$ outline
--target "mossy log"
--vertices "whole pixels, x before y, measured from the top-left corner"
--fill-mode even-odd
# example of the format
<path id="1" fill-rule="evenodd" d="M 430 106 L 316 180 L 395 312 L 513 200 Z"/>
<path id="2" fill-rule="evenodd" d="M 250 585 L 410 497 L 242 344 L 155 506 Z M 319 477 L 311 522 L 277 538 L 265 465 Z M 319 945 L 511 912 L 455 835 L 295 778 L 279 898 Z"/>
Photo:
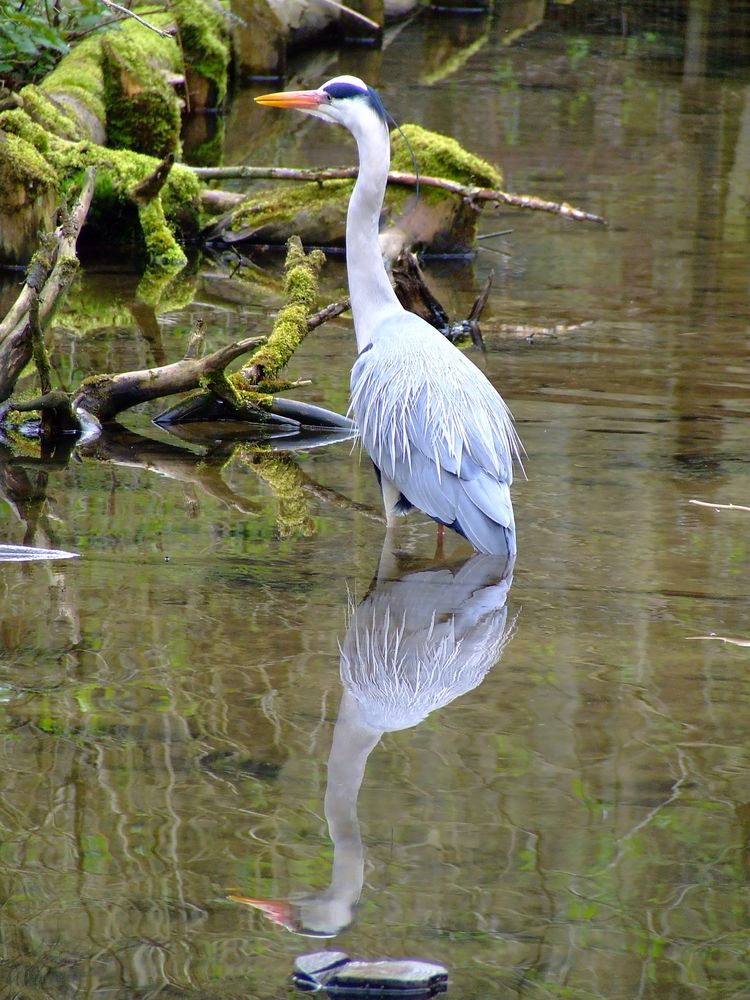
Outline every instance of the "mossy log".
<path id="1" fill-rule="evenodd" d="M 100 423 L 110 422 L 120 412 L 135 405 L 154 399 L 195 388 L 203 380 L 223 371 L 228 363 L 262 343 L 263 338 L 249 338 L 222 348 L 201 359 L 189 358 L 161 367 L 115 374 L 105 374 L 92 376 L 84 380 L 73 398 L 73 409 L 82 421 L 93 418 Z"/>
<path id="2" fill-rule="evenodd" d="M 319 250 L 305 255 L 298 238 L 289 241 L 285 283 L 286 303 L 277 316 L 271 337 L 248 339 L 224 347 L 203 358 L 195 357 L 202 335 L 202 323 L 196 329 L 183 359 L 172 364 L 115 374 L 100 374 L 87 377 L 73 394 L 51 389 L 49 379 L 42 379 L 42 396 L 10 403 L 2 412 L 41 410 L 44 422 L 52 414 L 58 427 L 65 421 L 65 432 L 75 428 L 87 441 L 97 437 L 103 425 L 112 422 L 120 412 L 137 404 L 203 387 L 196 397 L 209 408 L 218 401 L 225 419 L 282 424 L 286 430 L 320 426 L 352 434 L 352 421 L 308 404 L 285 401 L 280 413 L 274 413 L 274 394 L 300 383 L 280 381 L 279 375 L 308 331 L 342 309 L 338 303 L 311 317 L 317 293 L 317 277 L 325 258 Z M 2 364 L 2 350 L 13 341 L 21 312 L 33 312 L 38 286 L 47 289 L 56 276 L 47 277 L 54 260 L 40 257 L 18 302 L 0 326 L 0 363 L 0 378 L 8 374 Z M 224 370 L 231 361 L 249 351 L 254 351 L 245 369 L 228 376 Z M 35 340 L 27 331 L 21 365 L 27 364 Z M 50 368 L 39 363 L 40 376 Z M 171 423 L 162 416 L 158 422 Z"/>
<path id="3" fill-rule="evenodd" d="M 221 11 L 199 0 L 174 0 L 166 11 L 145 10 L 151 23 L 166 33 L 161 35 L 131 18 L 79 43 L 39 85 L 26 86 L 13 98 L 15 106 L 0 114 L 0 216 L 4 220 L 0 237 L 0 263 L 26 263 L 34 252 L 36 231 L 54 229 L 54 209 L 85 166 L 95 165 L 98 178 L 91 221 L 104 214 L 108 244 L 114 230 L 126 241 L 140 230 L 137 212 L 126 208 L 128 188 L 155 168 L 153 162 L 133 160 L 126 166 L 112 154 L 111 175 L 107 147 L 158 157 L 180 153 L 180 110 L 186 103 L 194 110 L 222 102 L 226 89 L 229 48 Z M 175 213 L 182 224 L 191 219 L 195 229 L 197 185 L 188 180 L 190 206 L 181 204 Z M 163 232 L 165 228 L 156 202 L 151 210 L 152 220 Z M 173 240 L 165 235 L 166 253 L 173 261 L 178 255 Z"/>
<path id="4" fill-rule="evenodd" d="M 254 193 L 205 228 L 202 235 L 206 242 L 239 245 L 267 244 L 283 245 L 292 233 L 299 234 L 304 244 L 327 246 L 344 246 L 346 211 L 353 184 L 351 180 L 328 180 L 321 183 L 281 183 Z M 405 244 L 418 244 L 435 253 L 467 253 L 474 244 L 479 208 L 466 197 L 446 189 L 422 188 L 418 202 L 414 204 L 413 193 L 407 189 L 391 187 L 387 191 L 385 213 L 390 220 L 399 219 L 399 245 L 389 256 L 396 257 Z M 502 174 L 497 168 L 466 151 L 453 139 L 407 123 L 402 130 L 413 150 L 421 172 L 466 186 L 497 189 L 502 188 Z M 412 166 L 411 154 L 397 131 L 391 135 L 393 149 L 392 164 L 394 171 L 410 170 Z"/>
<path id="5" fill-rule="evenodd" d="M 87 225 L 88 239 L 96 239 L 97 232 L 110 249 L 118 240 L 139 241 L 145 258 L 149 263 L 166 267 L 182 266 L 185 262 L 184 252 L 174 239 L 172 226 L 189 236 L 198 231 L 200 183 L 188 167 L 176 164 L 159 194 L 144 206 L 131 197 L 132 188 L 156 172 L 160 162 L 152 157 L 126 150 L 115 150 L 87 141 L 72 141 L 56 136 L 31 119 L 24 110 L 18 108 L 0 113 L 0 137 L 4 137 L 13 150 L 13 160 L 6 160 L 5 166 L 19 176 L 23 175 L 25 183 L 35 183 L 41 193 L 54 192 L 59 200 L 76 186 L 84 169 L 90 165 L 96 169 L 97 181 Z M 18 248 L 4 245 L 2 249 L 4 261 L 18 262 L 25 258 Z M 0 215 L 5 210 L 0 203 Z"/>

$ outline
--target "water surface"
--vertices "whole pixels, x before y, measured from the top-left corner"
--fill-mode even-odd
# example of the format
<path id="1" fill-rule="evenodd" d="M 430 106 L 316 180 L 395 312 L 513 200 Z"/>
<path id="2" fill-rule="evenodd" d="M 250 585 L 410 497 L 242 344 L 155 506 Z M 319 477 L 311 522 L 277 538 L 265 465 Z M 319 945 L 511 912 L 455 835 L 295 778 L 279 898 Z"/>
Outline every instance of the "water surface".
<path id="1" fill-rule="evenodd" d="M 465 316 L 490 271 L 495 280 L 483 323 L 488 357 L 474 356 L 508 400 L 527 450 L 526 478 L 513 487 L 520 553 L 511 574 L 483 579 L 481 609 L 461 590 L 471 551 L 451 539 L 446 570 L 433 568 L 434 526 L 415 515 L 399 531 L 401 557 L 382 568 L 378 484 L 350 443 L 288 455 L 170 440 L 136 413 L 125 430 L 68 458 L 9 447 L 2 466 L 3 541 L 80 551 L 75 561 L 0 565 L 3 604 L 0 670 L 2 977 L 9 997 L 282 997 L 294 955 L 328 946 L 362 957 L 413 955 L 448 965 L 453 997 L 675 998 L 747 996 L 750 797 L 748 638 L 749 513 L 689 503 L 749 504 L 748 209 L 750 82 L 744 24 L 687 4 L 684 18 L 606 17 L 596 5 L 515 4 L 487 19 L 417 20 L 388 39 L 383 51 L 307 55 L 296 68 L 303 86 L 352 70 L 378 85 L 395 116 L 446 132 L 503 168 L 507 189 L 575 203 L 608 219 L 607 229 L 509 210 L 485 212 L 483 232 L 511 229 L 468 262 L 430 262 L 428 279 L 453 316 Z M 279 260 L 264 260 L 263 282 L 207 262 L 158 318 L 132 306 L 139 277 L 90 266 L 57 330 L 62 378 L 73 384 L 87 370 L 123 370 L 181 357 L 193 318 L 207 318 L 210 346 L 264 330 L 279 300 Z M 402 708 L 361 720 L 339 673 L 343 652 L 379 649 L 373 638 L 350 645 L 356 624 L 399 620 L 414 652 L 430 605 L 485 652 L 464 692 L 420 721 Z M 343 132 L 252 108 L 253 87 L 238 93 L 228 113 L 226 162 L 340 163 L 353 155 Z M 355 341 L 344 318 L 311 335 L 293 362 L 293 375 L 314 379 L 304 398 L 343 411 Z M 346 282 L 342 263 L 332 259 L 324 276 L 323 298 L 336 298 Z M 75 306 L 88 301 L 99 311 L 84 336 Z M 268 901 L 265 912 L 227 900 L 229 893 Z M 333 938 L 300 937 L 312 919 Z"/>

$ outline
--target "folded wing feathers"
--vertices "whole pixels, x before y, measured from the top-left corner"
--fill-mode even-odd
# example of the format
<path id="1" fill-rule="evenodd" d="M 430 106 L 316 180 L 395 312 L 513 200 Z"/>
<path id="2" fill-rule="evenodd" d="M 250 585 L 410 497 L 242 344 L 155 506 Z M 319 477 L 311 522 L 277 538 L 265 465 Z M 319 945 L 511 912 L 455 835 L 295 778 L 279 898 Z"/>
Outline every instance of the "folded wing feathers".
<path id="1" fill-rule="evenodd" d="M 435 331 L 426 334 L 420 326 L 414 339 L 410 330 L 372 342 L 374 347 L 358 357 L 352 370 L 350 409 L 359 427 L 364 446 L 381 472 L 399 488 L 412 504 L 438 520 L 451 525 L 454 521 L 480 551 L 497 551 L 497 539 L 493 544 L 489 535 L 514 524 L 508 486 L 512 481 L 514 460 L 520 461 L 521 446 L 506 405 L 480 370 Z"/>

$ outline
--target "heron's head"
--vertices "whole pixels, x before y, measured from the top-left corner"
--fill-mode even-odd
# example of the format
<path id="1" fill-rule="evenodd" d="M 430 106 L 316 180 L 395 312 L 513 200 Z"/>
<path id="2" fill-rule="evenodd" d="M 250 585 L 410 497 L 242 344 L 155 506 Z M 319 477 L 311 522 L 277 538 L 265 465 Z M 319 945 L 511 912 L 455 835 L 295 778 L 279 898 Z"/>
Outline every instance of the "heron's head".
<path id="1" fill-rule="evenodd" d="M 342 75 L 329 80 L 316 90 L 280 92 L 259 96 L 254 101 L 265 106 L 296 109 L 328 122 L 342 125 L 355 134 L 362 128 L 377 122 L 387 129 L 387 115 L 378 94 L 360 79 L 349 75 Z"/>

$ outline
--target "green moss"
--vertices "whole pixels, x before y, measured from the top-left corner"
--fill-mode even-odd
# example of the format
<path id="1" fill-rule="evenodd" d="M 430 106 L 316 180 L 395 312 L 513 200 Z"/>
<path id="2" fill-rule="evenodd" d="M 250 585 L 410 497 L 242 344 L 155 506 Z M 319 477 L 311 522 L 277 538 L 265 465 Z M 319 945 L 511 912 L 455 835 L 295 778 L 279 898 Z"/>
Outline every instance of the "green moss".
<path id="1" fill-rule="evenodd" d="M 238 372 L 228 376 L 224 370 L 216 372 L 210 372 L 201 377 L 200 384 L 203 388 L 208 389 L 216 396 L 234 409 L 238 418 L 243 418 L 252 422 L 263 422 L 266 418 L 266 411 L 270 410 L 272 402 L 272 396 L 242 386 L 242 379 Z"/>
<path id="2" fill-rule="evenodd" d="M 25 193 L 25 197 L 31 199 L 56 186 L 58 182 L 58 175 L 42 154 L 25 138 L 12 133 L 0 131 L 0 211 L 12 212 L 19 189 Z"/>
<path id="3" fill-rule="evenodd" d="M 210 133 L 208 137 L 197 145 L 184 146 L 184 157 L 193 167 L 210 166 L 215 166 L 222 163 L 225 144 L 226 132 L 224 115 L 214 115 L 210 125 Z"/>
<path id="4" fill-rule="evenodd" d="M 261 452 L 256 449 L 243 455 L 252 469 L 270 488 L 277 503 L 277 526 L 280 536 L 284 538 L 294 535 L 306 537 L 310 537 L 315 534 L 315 525 L 310 513 L 306 495 L 302 486 L 302 472 L 289 456 Z"/>
<path id="5" fill-rule="evenodd" d="M 271 223 L 290 222 L 302 211 L 314 212 L 318 215 L 333 210 L 343 219 L 347 203 L 353 187 L 353 181 L 334 180 L 322 182 L 298 183 L 294 182 L 282 183 L 262 190 L 251 196 L 241 203 L 233 214 L 230 229 L 237 231 L 246 227 L 259 227 Z"/>
<path id="6" fill-rule="evenodd" d="M 35 85 L 28 85 L 19 92 L 23 102 L 23 108 L 33 120 L 49 131 L 58 136 L 71 140 L 77 140 L 83 138 L 79 125 L 54 102 L 51 97 Z"/>
<path id="7" fill-rule="evenodd" d="M 139 218 L 149 260 L 161 268 L 182 268 L 187 261 L 185 254 L 177 243 L 164 215 L 161 197 L 158 195 L 147 204 L 138 206 Z"/>
<path id="8" fill-rule="evenodd" d="M 160 267 L 156 268 L 149 266 L 145 270 L 138 283 L 135 293 L 135 299 L 153 307 L 155 311 L 162 313 L 185 309 L 195 298 L 197 282 L 197 274 L 186 274 L 182 266 L 171 268 Z"/>
<path id="9" fill-rule="evenodd" d="M 414 124 L 404 124 L 402 130 L 412 147 L 421 173 L 427 176 L 437 176 L 472 186 L 496 188 L 502 188 L 502 174 L 498 169 L 482 159 L 468 152 L 454 139 L 428 130 Z M 391 135 L 392 151 L 392 170 L 413 172 L 412 160 L 406 145 L 395 129 Z"/>
<path id="10" fill-rule="evenodd" d="M 103 84 L 100 51 L 100 36 L 91 36 L 78 44 L 64 57 L 55 69 L 42 81 L 40 88 L 54 97 L 56 92 L 63 92 L 74 98 L 103 124 L 105 120 L 105 110 L 102 98 Z"/>
<path id="11" fill-rule="evenodd" d="M 286 365 L 307 333 L 307 319 L 317 299 L 318 275 L 326 258 L 321 250 L 314 250 L 306 255 L 298 237 L 291 237 L 287 245 L 285 293 L 286 303 L 278 314 L 270 336 L 266 343 L 253 354 L 247 366 L 261 368 L 265 378 L 274 376 Z"/>
<path id="12" fill-rule="evenodd" d="M 103 215 L 109 228 L 113 228 L 112 213 L 124 225 L 134 223 L 138 215 L 127 194 L 133 186 L 152 173 L 158 161 L 151 157 L 125 150 L 112 150 L 90 142 L 70 142 L 50 134 L 32 120 L 20 108 L 0 113 L 0 126 L 7 134 L 23 140 L 46 159 L 48 172 L 64 190 L 78 186 L 82 170 L 90 164 L 96 168 L 97 176 L 90 218 L 93 224 Z M 178 220 L 182 226 L 198 217 L 200 183 L 189 168 L 175 164 L 159 198 L 150 204 L 154 206 L 141 217 L 141 225 L 150 257 L 155 262 L 169 266 L 185 261 L 184 255 L 175 242 L 165 220 Z"/>
<path id="13" fill-rule="evenodd" d="M 180 113 L 176 95 L 164 75 L 164 69 L 176 72 L 179 67 L 179 51 L 173 39 L 165 39 L 131 20 L 128 24 L 102 38 L 101 46 L 108 145 L 114 148 L 127 149 L 160 157 L 179 150 Z"/>
<path id="14" fill-rule="evenodd" d="M 198 74 L 210 82 L 213 86 L 215 103 L 221 103 L 226 93 L 227 77 L 229 62 L 229 44 L 224 21 L 220 12 L 213 5 L 197 0 L 174 0 L 171 9 L 177 21 L 187 70 Z"/>

